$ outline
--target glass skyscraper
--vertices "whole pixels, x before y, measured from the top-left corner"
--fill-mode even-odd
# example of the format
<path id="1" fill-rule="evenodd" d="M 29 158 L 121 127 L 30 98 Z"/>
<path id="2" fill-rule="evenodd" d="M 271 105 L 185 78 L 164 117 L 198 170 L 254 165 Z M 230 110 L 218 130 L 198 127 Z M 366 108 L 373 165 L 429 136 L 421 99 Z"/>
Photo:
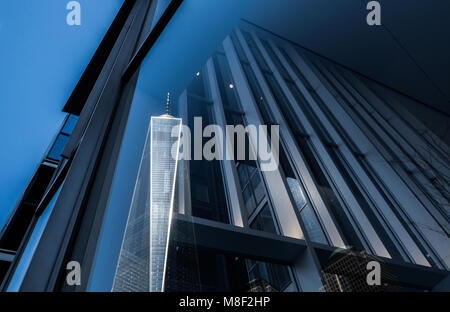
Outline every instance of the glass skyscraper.
<path id="1" fill-rule="evenodd" d="M 152 117 L 150 122 L 149 131 L 145 144 L 131 206 L 114 280 L 112 291 L 150 291 L 155 292 L 163 291 L 164 285 L 172 211 L 174 200 L 179 138 L 181 129 L 181 120 L 166 114 L 158 117 Z M 172 155 L 172 150 L 176 151 L 176 155 Z"/>
<path id="2" fill-rule="evenodd" d="M 172 216 L 174 200 L 179 140 L 181 128 L 181 119 L 170 117 L 172 116 L 163 116 L 161 117 L 152 117 L 151 122 L 151 150 L 150 173 L 151 177 L 150 182 L 150 291 L 163 291 L 164 289 L 169 239 L 172 220 Z M 174 149 L 176 154 L 171 154 Z"/>

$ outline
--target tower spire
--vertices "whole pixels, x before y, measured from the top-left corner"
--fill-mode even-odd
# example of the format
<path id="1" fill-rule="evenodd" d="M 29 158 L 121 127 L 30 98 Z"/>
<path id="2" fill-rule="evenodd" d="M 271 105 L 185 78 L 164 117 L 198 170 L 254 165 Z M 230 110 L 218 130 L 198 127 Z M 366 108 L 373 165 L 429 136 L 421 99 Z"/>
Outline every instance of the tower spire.
<path id="1" fill-rule="evenodd" d="M 174 117 L 170 115 L 170 92 L 167 93 L 166 106 L 165 113 L 161 115 L 161 117 L 174 118 Z"/>
<path id="2" fill-rule="evenodd" d="M 167 93 L 166 108 L 166 114 L 169 115 L 170 115 L 169 113 L 170 97 L 170 92 Z"/>

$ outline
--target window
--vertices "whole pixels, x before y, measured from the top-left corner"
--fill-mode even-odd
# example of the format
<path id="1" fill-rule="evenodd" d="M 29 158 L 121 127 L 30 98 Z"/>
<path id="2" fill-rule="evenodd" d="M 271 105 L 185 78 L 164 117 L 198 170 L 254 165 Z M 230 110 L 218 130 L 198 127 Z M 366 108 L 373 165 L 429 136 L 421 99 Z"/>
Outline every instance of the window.
<path id="1" fill-rule="evenodd" d="M 325 204 L 330 212 L 336 220 L 336 224 L 345 238 L 347 244 L 354 246 L 364 251 L 363 245 L 358 236 L 355 232 L 342 207 L 334 191 L 329 183 L 325 173 L 319 162 L 320 161 L 315 155 L 313 148 L 307 138 L 297 137 L 298 144 L 303 155 L 310 169 L 311 174 L 315 182 Z"/>
<path id="2" fill-rule="evenodd" d="M 318 221 L 317 217 L 314 211 L 310 205 L 306 205 L 301 209 L 300 213 L 303 223 L 311 241 L 321 243 L 323 244 L 327 244 L 327 240 Z"/>
<path id="3" fill-rule="evenodd" d="M 287 267 L 281 265 L 261 262 L 252 260 L 247 260 L 247 264 L 250 284 L 261 285 L 264 289 L 264 291 L 283 291 L 291 282 L 290 276 Z"/>
<path id="4" fill-rule="evenodd" d="M 300 216 L 303 222 L 305 228 L 304 229 L 308 234 L 311 241 L 320 243 L 324 244 L 328 244 L 328 242 L 321 225 L 319 219 L 310 203 L 308 202 L 301 185 L 299 181 L 296 177 L 288 160 L 283 148 L 281 146 L 280 151 L 280 164 L 286 176 L 286 181 L 294 202 L 294 206 L 300 211 Z"/>
<path id="5" fill-rule="evenodd" d="M 69 135 L 71 134 L 75 126 L 78 119 L 78 116 L 70 114 L 69 115 L 66 120 L 65 124 L 62 130 L 60 131 L 62 132 Z"/>
<path id="6" fill-rule="evenodd" d="M 208 203 L 210 202 L 209 197 L 209 192 L 208 185 L 201 183 L 193 183 L 192 186 L 192 191 L 193 199 L 197 201 L 202 201 L 200 202 Z"/>
<path id="7" fill-rule="evenodd" d="M 268 205 L 267 203 L 264 207 L 251 223 L 250 228 L 261 231 L 277 234 L 272 214 L 271 213 Z"/>
<path id="8" fill-rule="evenodd" d="M 342 153 L 340 148 L 334 141 L 326 128 L 316 115 L 308 102 L 303 97 L 300 93 L 296 85 L 292 83 L 288 83 L 290 89 L 317 134 L 327 151 L 334 164 L 341 174 L 347 186 L 348 186 L 363 212 L 370 221 L 378 235 L 379 235 L 390 254 L 395 259 L 401 259 L 402 257 L 389 233 L 389 228 L 383 225 L 382 220 L 378 218 L 376 208 L 366 192 L 360 185 L 357 175 L 349 164 L 347 160 Z M 326 107 L 320 97 L 314 94 L 315 101 L 321 110 L 326 116 L 334 128 L 345 142 L 353 148 L 354 143 L 350 140 L 341 126 L 333 116 L 331 111 Z"/>
<path id="9" fill-rule="evenodd" d="M 206 98 L 204 79 L 204 74 L 201 70 L 196 73 L 194 73 L 194 76 L 187 88 L 187 91 L 191 94 Z"/>
<path id="10" fill-rule="evenodd" d="M 309 206 L 305 209 L 307 202 L 306 198 L 287 157 L 282 145 L 280 148 L 280 164 L 286 177 L 288 186 L 292 196 L 294 205 L 299 211 L 311 240 L 317 242 L 327 244 L 327 240 L 321 226 L 318 218 L 315 213 L 313 208 Z M 285 96 L 272 73 L 266 72 L 262 72 L 276 101 L 285 109 L 289 109 L 289 113 L 285 113 L 285 118 L 288 118 L 288 122 L 295 134 L 304 133 L 291 109 Z M 265 123 L 271 123 L 273 119 L 271 111 L 264 99 L 260 88 L 250 66 L 244 63 L 243 68 L 257 104 L 262 114 L 263 119 Z M 261 59 L 257 58 L 257 61 L 261 67 Z M 255 226 L 261 226 L 255 219 Z M 252 50 L 253 55 L 260 52 Z M 262 44 L 269 45 L 264 40 Z M 305 210 L 304 213 L 300 211 Z"/>
<path id="11" fill-rule="evenodd" d="M 69 113 L 64 122 L 64 124 L 60 132 L 56 138 L 47 156 L 50 160 L 58 161 L 62 159 L 61 154 L 68 140 L 70 135 L 74 128 L 78 119 L 78 116 L 70 114 Z"/>
<path id="12" fill-rule="evenodd" d="M 238 168 L 237 168 L 243 194 L 245 206 L 247 210 L 249 216 L 254 212 L 257 207 L 261 202 L 265 196 L 265 191 L 263 183 L 255 164 L 251 165 L 244 163 L 239 163 Z"/>
<path id="13" fill-rule="evenodd" d="M 257 204 L 260 203 L 264 196 L 265 195 L 264 188 L 261 178 L 259 174 L 256 173 L 252 175 L 251 181 L 251 185 L 252 183 L 255 199 Z"/>
<path id="14" fill-rule="evenodd" d="M 231 34 L 230 37 L 237 53 L 239 58 L 241 61 L 242 62 L 247 63 L 249 62 L 245 53 L 243 49 L 235 35 L 236 34 Z"/>
<path id="15" fill-rule="evenodd" d="M 271 72 L 271 71 L 258 48 L 252 37 L 249 32 L 243 31 L 242 32 L 244 37 L 252 53 L 255 58 L 261 69 L 262 70 L 267 72 Z"/>
<path id="16" fill-rule="evenodd" d="M 263 93 L 252 70 L 250 65 L 246 64 L 243 64 L 243 69 L 251 90 L 254 100 L 258 107 L 261 114 L 263 120 L 266 125 L 277 124 L 272 117 L 273 115 L 271 110 L 267 104 L 266 106 L 265 98 Z"/>
<path id="17" fill-rule="evenodd" d="M 301 210 L 306 204 L 307 203 L 305 197 L 297 179 L 291 178 L 292 177 L 287 177 L 287 182 L 289 186 L 292 195 L 296 204 L 297 208 Z"/>
<path id="18" fill-rule="evenodd" d="M 267 52 L 277 68 L 280 73 L 284 79 L 290 79 L 290 77 L 287 71 L 278 58 L 270 45 L 266 40 L 261 40 L 262 43 Z"/>
<path id="19" fill-rule="evenodd" d="M 253 213 L 253 212 L 256 208 L 256 205 L 255 200 L 252 193 L 250 189 L 252 187 L 248 185 L 243 189 L 243 193 L 244 203 L 246 208 L 249 215 Z"/>
<path id="20" fill-rule="evenodd" d="M 235 86 L 229 66 L 228 62 L 225 55 L 220 53 L 216 53 L 214 58 L 215 62 L 216 73 L 222 101 L 225 108 L 229 107 L 236 110 L 241 110 Z"/>
<path id="21" fill-rule="evenodd" d="M 61 154 L 70 136 L 60 133 L 56 139 L 47 157 L 58 161 L 62 159 Z"/>
<path id="22" fill-rule="evenodd" d="M 274 75 L 270 73 L 265 73 L 264 76 L 279 107 L 283 116 L 296 137 L 300 150 L 308 164 L 322 198 L 330 211 L 337 220 L 339 227 L 348 243 L 360 249 L 364 249 L 363 244 L 353 227 L 340 202 L 338 197 L 327 179 L 327 173 L 321 164 L 321 161 L 316 152 L 308 137 L 304 135 L 306 132 L 301 125 L 294 112 L 290 102 L 287 99 Z M 296 85 L 287 79 L 286 83 L 293 94 L 298 104 L 311 122 L 312 114 L 306 104 L 306 101 L 297 89 Z M 280 67 L 283 67 L 269 46 L 269 54 Z M 326 133 L 321 128 L 315 128 L 319 135 Z M 309 222 L 310 226 L 317 222 Z M 319 123 L 314 124 L 318 127 Z M 322 141 L 325 138 L 321 137 Z"/>
<path id="23" fill-rule="evenodd" d="M 247 173 L 246 174 L 246 169 L 245 165 L 242 165 L 237 167 L 238 174 L 241 185 L 241 186 L 245 186 L 247 184 L 248 180 Z"/>
<path id="24" fill-rule="evenodd" d="M 222 177 L 222 171 L 218 160 L 209 161 L 205 160 L 193 160 L 189 161 L 190 171 L 189 169 L 190 177 L 192 208 L 192 215 L 198 217 L 225 223 L 229 223 L 229 218 L 226 194 Z M 194 117 L 202 117 L 203 121 L 203 125 L 213 124 L 214 122 L 211 110 L 211 103 L 198 97 L 188 95 L 188 125 L 193 129 Z M 203 138 L 202 146 L 206 142 L 207 138 Z M 191 139 L 193 144 L 194 137 L 192 135 Z"/>

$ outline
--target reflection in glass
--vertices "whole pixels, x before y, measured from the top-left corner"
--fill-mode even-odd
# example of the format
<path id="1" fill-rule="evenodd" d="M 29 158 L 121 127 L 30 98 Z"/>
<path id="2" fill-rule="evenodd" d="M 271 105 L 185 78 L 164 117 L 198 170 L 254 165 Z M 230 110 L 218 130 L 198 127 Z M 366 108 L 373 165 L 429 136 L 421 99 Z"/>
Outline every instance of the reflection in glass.
<path id="1" fill-rule="evenodd" d="M 205 92 L 205 88 L 204 83 L 203 76 L 201 72 L 197 72 L 189 85 L 188 84 L 187 91 L 191 94 L 193 94 L 202 97 L 206 97 Z"/>
<path id="2" fill-rule="evenodd" d="M 78 119 L 78 116 L 71 114 L 70 114 L 67 119 L 63 128 L 61 131 L 67 134 L 71 134 L 75 126 Z"/>
<path id="3" fill-rule="evenodd" d="M 172 157 L 171 150 L 174 143 L 179 142 L 179 136 L 172 136 L 172 129 L 177 126 L 181 128 L 181 119 L 170 117 L 160 116 L 162 117 L 152 117 L 151 122 L 151 158 L 150 162 L 151 166 L 150 171 L 151 178 L 150 183 L 150 292 L 159 292 L 164 290 L 164 277 L 166 269 L 169 236 L 171 224 L 171 220 L 174 198 L 175 179 L 177 166 L 177 159 Z"/>
<path id="4" fill-rule="evenodd" d="M 172 157 L 171 151 L 173 144 L 177 144 L 179 136 L 172 136 L 172 128 L 181 125 L 181 120 L 167 115 L 159 117 L 152 117 L 150 124 L 150 134 L 147 138 L 142 157 L 140 168 L 131 206 L 115 276 L 112 291 L 144 291 L 159 292 L 164 290 L 164 277 L 166 269 L 169 237 L 174 198 L 175 180 L 177 165 L 177 159 Z"/>
<path id="5" fill-rule="evenodd" d="M 283 291 L 291 282 L 288 270 L 286 267 L 281 265 L 251 260 L 247 260 L 247 265 L 249 273 L 249 285 L 251 286 L 250 291 L 256 292 L 259 291 L 271 292 L 276 291 Z"/>
<path id="6" fill-rule="evenodd" d="M 189 169 L 189 174 L 191 189 L 191 204 L 193 216 L 207 219 L 225 223 L 229 223 L 229 216 L 225 190 L 222 175 L 221 165 L 219 160 L 215 160 L 209 161 L 204 159 L 200 160 L 196 160 L 192 157 L 188 163 Z M 194 127 L 194 117 L 201 117 L 203 125 L 213 124 L 214 121 L 211 110 L 211 103 L 206 99 L 197 97 L 190 94 L 196 90 L 188 89 L 187 104 L 188 117 L 187 124 L 192 130 Z M 202 80 L 203 75 L 201 74 L 192 79 L 196 80 Z M 191 136 L 191 146 L 194 146 L 194 136 Z M 203 138 L 202 145 L 209 139 Z"/>
<path id="7" fill-rule="evenodd" d="M 216 53 L 215 61 L 217 70 L 217 78 L 219 85 L 220 92 L 224 107 L 228 107 L 232 108 L 236 110 L 240 110 L 240 106 L 237 94 L 236 95 L 236 90 L 235 86 L 227 59 L 225 55 L 220 53 Z"/>
<path id="8" fill-rule="evenodd" d="M 239 165 L 237 169 L 242 189 L 243 188 L 245 187 L 248 181 L 248 178 L 245 167 L 244 165 Z"/>
<path id="9" fill-rule="evenodd" d="M 254 220 L 250 226 L 253 229 L 271 233 L 276 234 L 278 234 L 277 233 L 274 222 L 269 206 L 266 204 L 259 214 L 256 216 Z"/>
<path id="10" fill-rule="evenodd" d="M 174 292 L 227 292 L 231 291 L 246 292 L 266 292 L 283 291 L 291 284 L 292 280 L 287 266 L 266 262 L 253 260 L 234 255 L 218 253 L 217 251 L 202 247 L 195 243 L 192 229 L 185 223 L 186 227 L 180 227 L 177 223 L 175 232 L 171 233 L 171 243 L 169 247 L 169 256 L 165 291 Z M 187 240 L 194 244 L 186 244 L 185 235 L 187 235 Z M 176 232 L 182 229 L 184 230 L 177 234 Z"/>
<path id="11" fill-rule="evenodd" d="M 56 160 L 61 160 L 61 154 L 69 138 L 69 136 L 63 134 L 59 134 L 55 141 L 55 142 L 50 151 L 48 155 L 49 158 Z"/>
<path id="12" fill-rule="evenodd" d="M 318 243 L 328 244 L 324 234 L 316 215 L 311 206 L 307 204 L 306 200 L 298 180 L 293 178 L 287 177 L 287 182 L 297 208 L 300 212 L 301 217 L 304 224 L 311 240 Z"/>
<path id="13" fill-rule="evenodd" d="M 252 177 L 251 180 L 251 182 L 254 192 L 256 203 L 259 204 L 264 197 L 265 194 L 263 184 L 258 172 L 255 172 Z"/>
<path id="14" fill-rule="evenodd" d="M 302 190 L 297 180 L 289 177 L 287 177 L 287 182 L 288 184 L 295 202 L 298 209 L 302 209 L 305 204 L 306 204 L 306 200 Z"/>
<path id="15" fill-rule="evenodd" d="M 247 211 L 249 215 L 256 209 L 256 206 L 253 195 L 252 194 L 250 188 L 250 186 L 247 186 L 243 191 L 243 195 L 244 201 Z"/>

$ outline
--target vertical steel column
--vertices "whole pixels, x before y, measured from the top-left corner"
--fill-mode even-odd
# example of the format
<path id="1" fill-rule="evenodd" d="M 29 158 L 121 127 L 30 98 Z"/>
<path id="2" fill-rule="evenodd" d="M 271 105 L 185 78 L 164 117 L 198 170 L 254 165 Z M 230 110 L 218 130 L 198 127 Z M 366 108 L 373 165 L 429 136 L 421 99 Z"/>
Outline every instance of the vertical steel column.
<path id="1" fill-rule="evenodd" d="M 226 152 L 223 153 L 224 158 L 221 162 L 224 176 L 226 183 L 227 190 L 232 217 L 232 224 L 238 226 L 242 227 L 247 225 L 247 218 L 242 215 L 246 216 L 246 210 L 240 208 L 244 207 L 241 191 L 238 189 L 239 181 L 234 160 L 226 160 Z M 211 94 L 211 98 L 213 103 L 213 112 L 215 121 L 222 129 L 226 129 L 226 123 L 225 114 L 217 80 L 216 74 L 212 58 L 207 61 L 206 69 L 208 82 Z M 229 146 L 231 146 L 230 138 L 226 137 L 226 146 L 222 146 L 222 142 L 217 142 L 220 146 L 219 148 L 223 151 Z"/>
<path id="2" fill-rule="evenodd" d="M 318 216 L 324 225 L 324 231 L 331 242 L 334 246 L 343 247 L 345 246 L 343 241 L 325 204 L 322 199 L 315 183 L 300 152 L 293 136 L 271 92 L 256 61 L 249 48 L 240 30 L 236 28 L 236 33 L 241 45 L 245 52 L 256 77 L 268 104 L 271 108 L 276 121 L 280 126 L 280 133 L 282 138 L 285 142 L 287 152 L 291 155 L 298 174 L 314 207 L 318 213 Z"/>
<path id="3" fill-rule="evenodd" d="M 190 166 L 188 160 L 179 160 L 177 177 L 178 191 L 178 210 L 180 214 L 184 214 L 188 216 L 192 216 L 191 194 L 190 183 Z M 188 116 L 188 108 L 187 91 L 185 90 L 180 96 L 178 100 L 179 115 L 183 122 L 183 126 L 187 126 Z M 183 149 L 185 148 L 183 145 Z"/>
<path id="4" fill-rule="evenodd" d="M 390 165 L 373 145 L 367 137 L 353 120 L 349 116 L 328 90 L 322 86 L 320 81 L 308 64 L 298 52 L 289 45 L 285 45 L 286 49 L 291 58 L 301 71 L 305 73 L 305 77 L 315 88 L 318 95 L 323 98 L 325 105 L 334 112 L 334 115 L 339 122 L 346 125 L 348 135 L 357 143 L 361 151 L 365 154 L 368 161 L 387 186 L 391 194 L 399 204 L 399 207 L 404 215 L 409 219 L 410 224 L 426 224 L 426 226 L 418 227 L 414 226 L 416 232 L 426 243 L 426 248 L 430 249 L 430 254 L 438 254 L 442 251 L 448 250 L 448 239 L 435 231 L 430 229 L 436 224 L 429 214 L 424 214 L 424 207 L 417 200 L 414 195 L 395 172 Z M 425 260 L 419 254 L 415 255 L 418 262 L 427 265 L 427 260 Z M 448 267 L 450 259 L 435 259 L 442 264 L 446 262 Z"/>
<path id="5" fill-rule="evenodd" d="M 361 237 L 361 241 L 366 244 L 366 248 L 370 251 L 378 255 L 386 257 L 390 257 L 389 253 L 365 214 L 337 168 L 325 148 L 323 144 L 319 139 L 312 126 L 306 118 L 304 113 L 297 103 L 292 93 L 272 60 L 258 37 L 253 30 L 252 33 L 253 39 L 264 57 L 266 62 L 272 71 L 277 81 L 290 103 L 296 113 L 298 118 L 311 135 L 311 138 L 315 145 L 329 173 L 330 178 L 341 196 L 343 207 L 351 217 L 350 218 L 356 231 Z M 318 105 L 298 79 L 295 82 L 305 98 L 311 106 L 316 107 Z M 319 83 L 318 87 L 322 87 Z"/>
<path id="6" fill-rule="evenodd" d="M 303 234 L 298 222 L 294 209 L 287 192 L 286 188 L 282 187 L 284 185 L 279 168 L 272 171 L 262 171 L 262 174 L 267 183 L 269 195 L 273 204 L 273 207 L 280 223 L 282 235 L 298 238 L 303 238 Z M 263 124 L 250 90 L 249 86 L 242 69 L 237 55 L 232 44 L 230 37 L 227 37 L 223 43 L 224 48 L 236 86 L 240 101 L 244 108 L 246 118 L 248 123 L 257 127 Z M 249 139 L 255 155 L 257 155 L 258 139 L 255 133 L 249 132 Z M 277 153 L 279 152 L 272 149 L 272 153 Z"/>
<path id="7" fill-rule="evenodd" d="M 320 265 L 313 249 L 309 244 L 308 234 L 302 230 L 302 223 L 287 191 L 284 176 L 278 167 L 276 171 L 264 171 L 262 172 L 268 188 L 269 195 L 272 201 L 274 210 L 280 223 L 282 235 L 305 239 L 307 243 L 307 250 L 300 255 L 293 263 L 294 273 L 300 287 L 304 291 L 318 291 L 323 287 L 320 275 Z M 258 126 L 262 123 L 257 106 L 250 92 L 250 87 L 244 73 L 233 45 L 229 36 L 224 40 L 224 47 L 236 85 L 237 90 L 246 115 L 247 121 Z M 284 131 L 289 130 L 286 125 L 280 124 L 280 131 L 283 131 L 282 135 L 282 139 L 288 138 L 292 141 L 292 137 Z M 252 142 L 253 146 L 257 146 L 256 138 L 249 138 Z M 263 89 L 268 90 L 267 86 L 263 85 Z M 249 59 L 252 59 L 251 55 L 247 55 Z M 253 59 L 253 66 L 256 66 Z"/>
<path id="8" fill-rule="evenodd" d="M 95 252 L 95 242 L 100 229 L 99 225 L 104 209 L 97 209 L 107 198 L 107 181 L 112 179 L 111 168 L 120 146 L 107 138 L 111 132 L 113 138 L 120 137 L 123 132 L 126 117 L 133 92 L 135 80 L 131 80 L 125 87 L 122 83 L 121 77 L 133 54 L 147 10 L 148 0 L 136 0 L 125 24 L 119 34 L 109 57 L 112 58 L 112 66 L 108 68 L 104 67 L 101 74 L 106 78 L 103 84 L 96 84 L 90 94 L 87 107 L 92 107 L 92 116 L 84 116 L 85 129 L 77 142 L 73 145 L 76 149 L 69 155 L 73 160 L 48 222 L 29 265 L 20 289 L 22 291 L 53 291 L 64 283 L 65 277 L 60 274 L 66 272 L 65 266 L 68 261 L 75 260 L 81 262 L 83 283 L 78 290 L 82 290 L 86 288 L 92 258 Z M 99 175 L 103 175 L 103 180 L 95 179 Z M 87 227 L 79 233 L 81 227 Z M 75 241 L 82 245 L 73 245 Z M 95 201 L 91 196 L 96 197 Z"/>

